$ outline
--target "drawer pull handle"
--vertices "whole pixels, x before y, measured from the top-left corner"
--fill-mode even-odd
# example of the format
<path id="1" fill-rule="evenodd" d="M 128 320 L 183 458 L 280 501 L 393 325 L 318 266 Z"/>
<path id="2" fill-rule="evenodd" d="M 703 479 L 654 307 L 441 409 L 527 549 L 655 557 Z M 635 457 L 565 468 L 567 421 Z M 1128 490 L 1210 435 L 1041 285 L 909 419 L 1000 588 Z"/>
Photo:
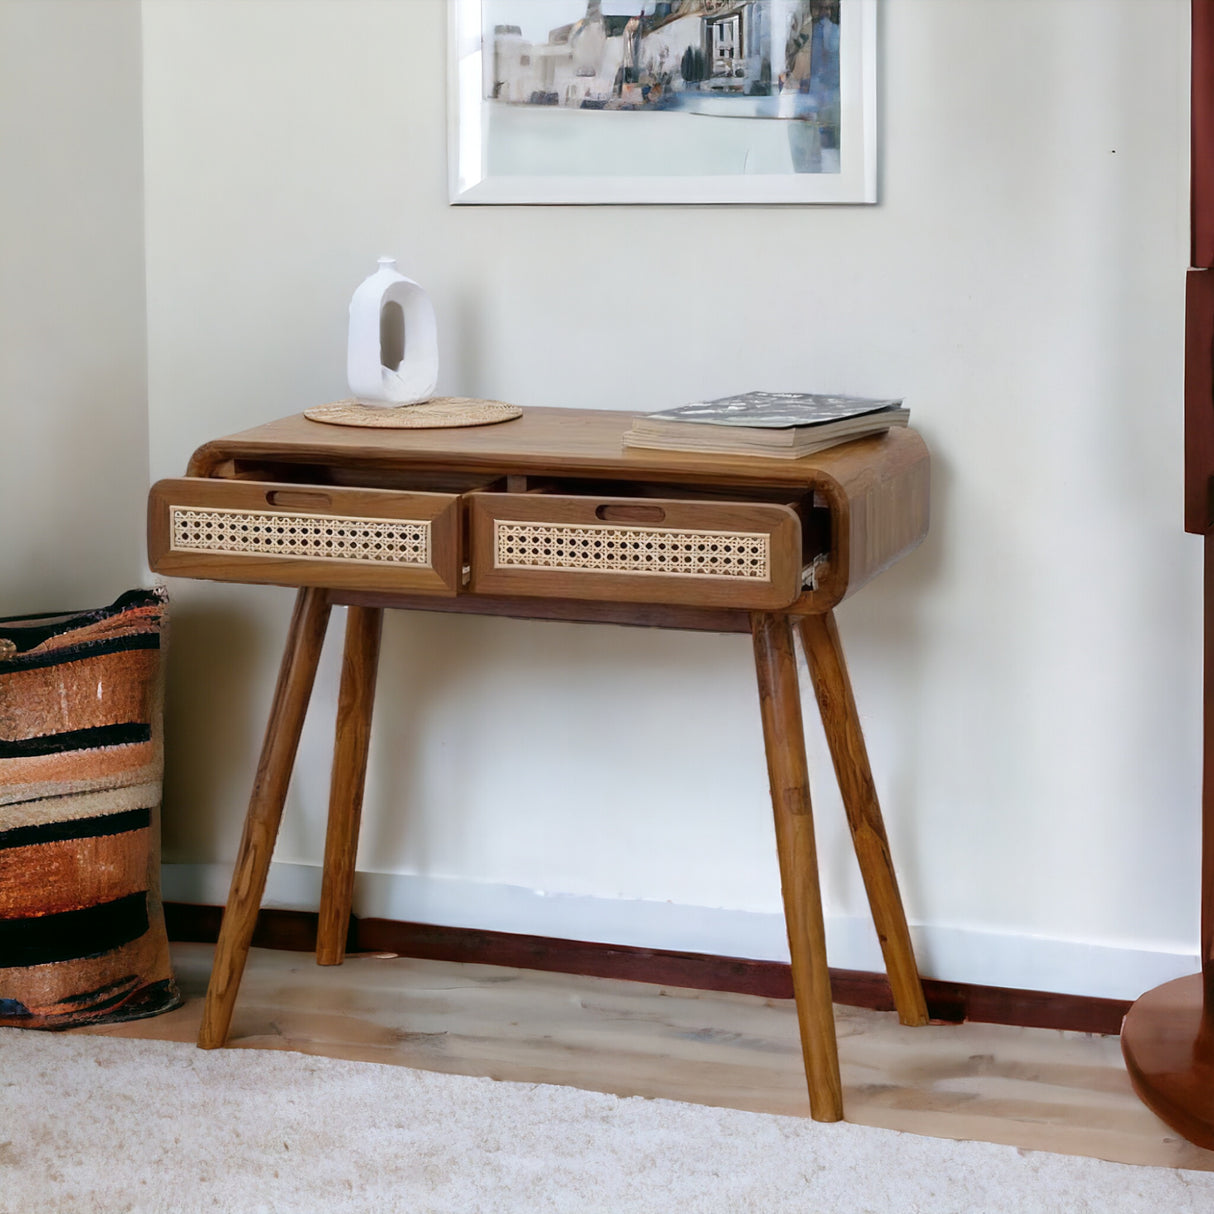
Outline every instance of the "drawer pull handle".
<path id="1" fill-rule="evenodd" d="M 662 507 L 654 505 L 612 504 L 604 504 L 596 507 L 595 514 L 597 518 L 604 521 L 632 523 L 660 523 L 665 520 L 666 512 Z"/>
<path id="2" fill-rule="evenodd" d="M 323 492 L 300 490 L 276 490 L 267 491 L 265 496 L 268 505 L 294 509 L 317 510 L 325 510 L 330 508 L 332 504 L 331 496 Z"/>

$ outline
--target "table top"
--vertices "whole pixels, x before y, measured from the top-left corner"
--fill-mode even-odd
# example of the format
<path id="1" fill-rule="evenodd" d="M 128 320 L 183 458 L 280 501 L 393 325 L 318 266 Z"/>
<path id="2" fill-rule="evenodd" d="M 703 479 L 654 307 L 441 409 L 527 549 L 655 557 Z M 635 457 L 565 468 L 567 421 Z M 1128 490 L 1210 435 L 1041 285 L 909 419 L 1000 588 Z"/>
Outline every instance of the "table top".
<path id="1" fill-rule="evenodd" d="M 507 483 L 510 477 L 554 479 L 576 494 L 575 481 L 602 481 L 605 495 L 676 498 L 707 493 L 720 499 L 736 488 L 742 501 L 798 501 L 829 522 L 829 562 L 817 589 L 807 591 L 793 608 L 826 611 L 917 545 L 927 533 L 930 501 L 930 458 L 921 436 L 904 427 L 854 440 L 796 460 L 624 447 L 622 439 L 637 414 L 627 411 L 534 408 L 516 420 L 480 427 L 421 430 L 395 430 L 335 426 L 294 415 L 206 443 L 191 458 L 186 477 L 210 480 L 311 483 L 412 492 L 436 489 L 457 496 L 489 480 Z M 460 593 L 459 603 L 477 598 Z"/>
<path id="2" fill-rule="evenodd" d="M 528 407 L 520 418 L 491 425 L 453 429 L 399 430 L 346 427 L 311 421 L 300 413 L 206 443 L 191 458 L 188 476 L 222 476 L 225 460 L 267 460 L 379 469 L 481 471 L 497 474 L 549 474 L 691 483 L 816 487 L 833 487 L 869 473 L 876 466 L 916 463 L 927 458 L 923 442 L 914 431 L 897 428 L 794 460 L 713 453 L 693 453 L 624 447 L 623 438 L 637 413 L 627 411 Z"/>

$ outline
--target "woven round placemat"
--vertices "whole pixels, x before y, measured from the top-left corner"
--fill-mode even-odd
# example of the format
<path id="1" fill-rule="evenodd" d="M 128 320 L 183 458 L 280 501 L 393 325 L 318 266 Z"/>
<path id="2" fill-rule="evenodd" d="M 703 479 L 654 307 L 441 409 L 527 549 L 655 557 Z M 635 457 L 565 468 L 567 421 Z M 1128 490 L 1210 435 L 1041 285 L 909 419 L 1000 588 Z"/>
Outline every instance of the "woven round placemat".
<path id="1" fill-rule="evenodd" d="M 414 429 L 469 427 L 498 423 L 522 416 L 522 409 L 504 402 L 458 397 L 436 397 L 424 402 L 391 407 L 368 406 L 351 399 L 318 406 L 305 411 L 305 417 L 314 421 L 344 426 L 398 429 Z"/>

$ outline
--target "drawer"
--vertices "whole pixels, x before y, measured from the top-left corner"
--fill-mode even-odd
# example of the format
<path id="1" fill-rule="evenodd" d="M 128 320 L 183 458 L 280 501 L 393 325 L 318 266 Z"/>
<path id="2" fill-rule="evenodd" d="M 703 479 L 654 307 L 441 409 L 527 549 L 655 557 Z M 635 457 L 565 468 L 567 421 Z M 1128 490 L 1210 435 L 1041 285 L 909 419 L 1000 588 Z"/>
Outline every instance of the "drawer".
<path id="1" fill-rule="evenodd" d="M 790 506 L 773 502 L 692 501 L 666 499 L 479 492 L 468 494 L 472 591 L 485 594 L 664 603 L 768 610 L 789 606 L 800 594 L 802 565 L 800 517 Z"/>
<path id="2" fill-rule="evenodd" d="M 150 568 L 162 574 L 218 580 L 351 589 L 395 590 L 450 595 L 458 593 L 462 574 L 459 495 L 451 494 L 196 478 L 159 481 L 150 491 L 147 523 Z"/>

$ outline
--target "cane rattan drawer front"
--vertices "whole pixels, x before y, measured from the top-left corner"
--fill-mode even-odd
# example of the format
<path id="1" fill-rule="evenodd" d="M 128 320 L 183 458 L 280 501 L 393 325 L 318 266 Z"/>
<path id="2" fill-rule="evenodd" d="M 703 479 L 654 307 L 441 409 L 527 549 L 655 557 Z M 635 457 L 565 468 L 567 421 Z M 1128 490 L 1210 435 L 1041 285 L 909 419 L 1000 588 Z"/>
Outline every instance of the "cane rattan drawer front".
<path id="1" fill-rule="evenodd" d="M 800 594 L 801 526 L 796 512 L 783 504 L 483 492 L 468 495 L 471 544 L 471 588 L 477 593 L 736 607 L 760 610 L 789 606 Z"/>
<path id="2" fill-rule="evenodd" d="M 461 578 L 459 495 L 195 478 L 157 482 L 149 497 L 149 560 L 153 570 L 164 574 L 228 581 L 355 589 L 394 590 L 450 595 L 458 594 Z"/>

